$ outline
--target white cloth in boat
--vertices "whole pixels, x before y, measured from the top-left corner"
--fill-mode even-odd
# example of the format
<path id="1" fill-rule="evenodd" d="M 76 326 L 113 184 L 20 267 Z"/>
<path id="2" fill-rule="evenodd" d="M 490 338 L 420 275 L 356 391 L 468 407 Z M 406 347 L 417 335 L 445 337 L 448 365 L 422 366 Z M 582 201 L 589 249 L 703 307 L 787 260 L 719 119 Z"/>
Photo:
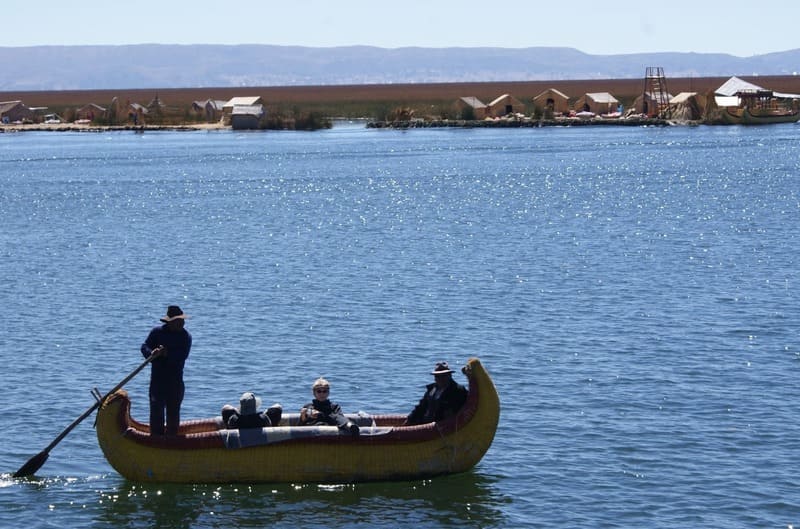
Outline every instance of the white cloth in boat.
<path id="1" fill-rule="evenodd" d="M 341 436 L 352 437 L 350 433 L 342 430 L 335 426 L 280 426 L 271 427 L 244 429 L 230 429 L 220 430 L 226 448 L 231 449 L 265 445 L 283 442 L 289 440 L 319 437 L 332 437 Z M 373 436 L 384 435 L 392 431 L 393 427 L 370 427 L 360 428 L 360 436 Z"/>

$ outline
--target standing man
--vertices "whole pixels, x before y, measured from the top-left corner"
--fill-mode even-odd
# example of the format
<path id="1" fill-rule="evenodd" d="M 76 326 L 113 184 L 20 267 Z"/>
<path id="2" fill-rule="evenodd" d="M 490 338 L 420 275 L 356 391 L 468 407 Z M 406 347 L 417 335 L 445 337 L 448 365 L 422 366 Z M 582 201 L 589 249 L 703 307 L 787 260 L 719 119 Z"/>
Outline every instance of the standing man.
<path id="1" fill-rule="evenodd" d="M 141 347 L 141 351 L 145 359 L 155 355 L 151 365 L 151 377 L 149 389 L 150 409 L 150 425 L 151 435 L 177 435 L 180 418 L 180 408 L 184 395 L 183 368 L 191 348 L 192 338 L 189 332 L 184 329 L 186 316 L 178 305 L 169 305 L 166 315 L 159 320 L 164 324 L 152 329 Z M 166 430 L 165 427 L 165 410 L 166 412 Z"/>
<path id="2" fill-rule="evenodd" d="M 434 377 L 434 383 L 428 384 L 425 392 L 417 405 L 407 418 L 404 425 L 415 425 L 444 420 L 456 414 L 464 404 L 467 399 L 468 391 L 465 387 L 455 381 L 452 377 L 453 370 L 450 369 L 447 362 L 438 362 L 431 373 Z"/>

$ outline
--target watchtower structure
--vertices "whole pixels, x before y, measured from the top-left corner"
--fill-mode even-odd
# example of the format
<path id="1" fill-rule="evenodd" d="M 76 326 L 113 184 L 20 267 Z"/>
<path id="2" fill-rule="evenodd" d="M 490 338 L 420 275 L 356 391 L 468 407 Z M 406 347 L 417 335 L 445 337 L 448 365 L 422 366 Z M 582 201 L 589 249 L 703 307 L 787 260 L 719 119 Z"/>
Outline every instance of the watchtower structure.
<path id="1" fill-rule="evenodd" d="M 669 94 L 663 67 L 647 67 L 644 81 L 643 98 L 643 105 L 644 113 L 649 117 L 670 117 L 671 113 L 671 108 L 669 102 Z"/>

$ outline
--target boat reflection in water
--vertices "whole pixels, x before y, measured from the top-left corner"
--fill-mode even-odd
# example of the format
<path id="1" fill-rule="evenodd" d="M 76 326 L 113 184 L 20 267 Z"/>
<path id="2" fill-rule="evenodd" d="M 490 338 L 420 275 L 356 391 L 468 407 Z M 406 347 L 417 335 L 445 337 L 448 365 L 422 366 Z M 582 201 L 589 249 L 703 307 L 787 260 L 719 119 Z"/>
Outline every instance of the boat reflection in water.
<path id="1" fill-rule="evenodd" d="M 223 520 L 226 527 L 286 527 L 323 526 L 331 528 L 416 526 L 423 527 L 504 527 L 504 507 L 510 500 L 501 495 L 496 479 L 474 471 L 434 479 L 403 482 L 381 482 L 337 485 L 302 484 L 253 485 L 231 484 L 220 485 L 146 484 L 123 480 L 117 489 L 104 492 L 104 500 L 95 520 L 97 526 L 132 527 L 169 527 L 179 529 L 212 525 L 215 520 Z"/>

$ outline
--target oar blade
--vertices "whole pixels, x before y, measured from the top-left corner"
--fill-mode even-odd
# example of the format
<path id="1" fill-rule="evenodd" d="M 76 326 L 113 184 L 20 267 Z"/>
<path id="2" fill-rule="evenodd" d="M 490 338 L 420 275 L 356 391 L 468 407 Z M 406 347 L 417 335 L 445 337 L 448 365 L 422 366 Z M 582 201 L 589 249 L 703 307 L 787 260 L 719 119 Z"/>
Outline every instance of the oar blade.
<path id="1" fill-rule="evenodd" d="M 49 452 L 45 451 L 42 451 L 31 458 L 18 470 L 13 475 L 14 478 L 30 476 L 34 474 L 42 467 L 49 457 Z"/>

